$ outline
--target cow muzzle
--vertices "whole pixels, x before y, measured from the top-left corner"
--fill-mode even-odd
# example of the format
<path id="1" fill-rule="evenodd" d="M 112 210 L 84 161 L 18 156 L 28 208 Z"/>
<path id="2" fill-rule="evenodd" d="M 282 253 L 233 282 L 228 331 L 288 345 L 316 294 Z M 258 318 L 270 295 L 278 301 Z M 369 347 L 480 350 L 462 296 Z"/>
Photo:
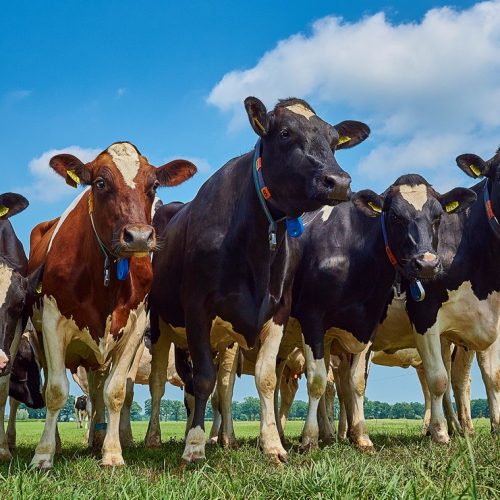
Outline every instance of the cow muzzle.
<path id="1" fill-rule="evenodd" d="M 0 376 L 4 376 L 9 374 L 11 365 L 10 364 L 10 360 L 9 356 L 5 354 L 4 350 L 0 350 Z"/>
<path id="2" fill-rule="evenodd" d="M 144 224 L 129 224 L 124 226 L 120 235 L 120 252 L 128 256 L 132 255 L 140 257 L 147 255 L 155 249 L 156 245 L 156 234 L 154 229 L 152 226 Z"/>
<path id="3" fill-rule="evenodd" d="M 437 276 L 441 269 L 441 263 L 440 259 L 436 254 L 429 252 L 425 252 L 425 253 L 416 257 L 412 259 L 412 269 L 416 277 L 420 279 L 425 279 L 430 280 Z"/>
<path id="4" fill-rule="evenodd" d="M 327 197 L 333 204 L 344 201 L 348 201 L 351 197 L 352 193 L 350 188 L 351 180 L 350 176 L 346 173 L 340 174 L 330 174 L 324 174 L 321 178 L 321 184 L 327 193 Z"/>

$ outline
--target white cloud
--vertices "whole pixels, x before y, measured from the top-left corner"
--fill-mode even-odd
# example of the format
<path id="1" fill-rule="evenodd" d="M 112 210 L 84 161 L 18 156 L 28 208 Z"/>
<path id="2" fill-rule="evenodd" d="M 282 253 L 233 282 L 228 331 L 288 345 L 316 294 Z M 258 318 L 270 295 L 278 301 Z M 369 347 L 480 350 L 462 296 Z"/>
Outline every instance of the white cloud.
<path id="1" fill-rule="evenodd" d="M 28 167 L 30 172 L 34 178 L 33 183 L 29 186 L 28 190 L 31 194 L 31 198 L 49 203 L 59 201 L 60 199 L 74 195 L 74 191 L 65 182 L 63 178 L 56 174 L 49 164 L 50 159 L 55 155 L 63 153 L 68 153 L 78 157 L 81 161 L 85 163 L 94 159 L 102 151 L 99 149 L 88 149 L 77 146 L 71 146 L 58 150 L 55 149 L 44 152 L 38 157 L 31 160 Z"/>
<path id="2" fill-rule="evenodd" d="M 398 173 L 420 167 L 430 172 L 443 164 L 452 165 L 454 157 L 459 153 L 472 150 L 485 155 L 492 154 L 497 145 L 500 127 L 500 0 L 478 3 L 469 9 L 460 11 L 448 7 L 429 10 L 420 23 L 391 24 L 382 12 L 350 24 L 339 17 L 326 17 L 314 23 L 310 35 L 296 34 L 280 42 L 263 56 L 253 68 L 229 72 L 212 90 L 207 100 L 223 111 L 231 113 L 231 128 L 246 123 L 242 101 L 247 95 L 256 95 L 271 107 L 278 98 L 293 96 L 307 98 L 313 106 L 322 102 L 350 111 L 350 115 L 335 117 L 340 120 L 354 116 L 365 120 L 372 128 L 372 143 L 376 146 L 360 164 L 360 172 L 370 175 L 381 167 L 387 172 Z"/>
<path id="3" fill-rule="evenodd" d="M 124 96 L 128 93 L 128 89 L 125 87 L 120 87 L 119 89 L 118 87 L 116 94 L 117 98 L 120 98 Z"/>

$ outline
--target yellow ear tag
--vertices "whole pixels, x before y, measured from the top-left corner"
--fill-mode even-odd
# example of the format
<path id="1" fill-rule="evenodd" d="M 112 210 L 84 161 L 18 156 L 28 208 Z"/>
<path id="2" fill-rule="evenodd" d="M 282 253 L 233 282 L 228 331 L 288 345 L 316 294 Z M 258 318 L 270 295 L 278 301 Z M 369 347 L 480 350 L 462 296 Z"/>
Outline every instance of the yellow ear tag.
<path id="1" fill-rule="evenodd" d="M 76 174 L 74 170 L 67 170 L 67 174 L 70 179 L 74 181 L 77 185 L 81 183 L 79 176 Z"/>
<path id="2" fill-rule="evenodd" d="M 340 145 L 350 141 L 352 139 L 348 136 L 340 136 L 338 141 L 337 145 Z"/>
<path id="3" fill-rule="evenodd" d="M 368 202 L 368 206 L 374 211 L 378 213 L 381 213 L 382 211 L 381 207 L 380 207 L 376 205 L 372 202 Z"/>
<path id="4" fill-rule="evenodd" d="M 446 204 L 445 209 L 447 213 L 449 213 L 456 209 L 459 205 L 459 204 L 457 201 L 453 201 Z"/>
<path id="5" fill-rule="evenodd" d="M 5 206 L 1 205 L 0 206 L 0 217 L 2 217 L 8 213 L 9 212 L 9 208 Z"/>
<path id="6" fill-rule="evenodd" d="M 469 167 L 472 172 L 478 177 L 480 177 L 482 174 L 479 168 L 476 166 L 472 164 Z"/>
<path id="7" fill-rule="evenodd" d="M 253 119 L 254 123 L 258 126 L 263 133 L 265 133 L 266 132 L 264 127 L 257 118 L 254 117 Z"/>
<path id="8" fill-rule="evenodd" d="M 36 291 L 37 294 L 41 294 L 42 292 L 42 283 L 39 283 L 35 291 Z"/>

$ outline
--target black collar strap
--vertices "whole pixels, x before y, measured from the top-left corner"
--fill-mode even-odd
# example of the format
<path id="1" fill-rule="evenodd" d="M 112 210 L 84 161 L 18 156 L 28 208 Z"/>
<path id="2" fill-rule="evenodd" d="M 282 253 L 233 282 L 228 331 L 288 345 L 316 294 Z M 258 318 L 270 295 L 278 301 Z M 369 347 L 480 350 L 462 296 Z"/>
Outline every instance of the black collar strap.
<path id="1" fill-rule="evenodd" d="M 389 260 L 393 267 L 395 268 L 396 274 L 400 273 L 403 277 L 405 274 L 402 268 L 399 264 L 396 258 L 389 245 L 387 232 L 385 222 L 385 215 L 383 211 L 380 216 L 381 225 L 384 242 L 385 250 Z M 411 295 L 414 301 L 419 302 L 425 300 L 425 290 L 420 280 L 413 278 L 409 279 L 410 284 L 409 286 Z"/>
<path id="2" fill-rule="evenodd" d="M 275 251 L 277 246 L 277 224 L 285 220 L 287 232 L 291 237 L 296 238 L 302 234 L 304 229 L 302 217 L 292 218 L 285 216 L 275 220 L 272 215 L 269 209 L 268 204 L 272 206 L 276 211 L 280 211 L 273 199 L 270 190 L 266 185 L 262 173 L 261 139 L 259 139 L 256 144 L 254 151 L 253 164 L 252 169 L 255 188 L 260 202 L 264 212 L 269 222 L 269 245 L 271 251 Z"/>
<path id="3" fill-rule="evenodd" d="M 104 243 L 99 236 L 96 229 L 93 218 L 93 193 L 90 189 L 88 201 L 88 210 L 92 226 L 99 246 L 104 256 L 104 286 L 108 288 L 110 281 L 110 272 L 111 258 L 114 257 L 116 258 L 112 261 L 116 263 L 117 278 L 122 281 L 126 279 L 129 271 L 129 259 L 122 259 L 116 257 L 109 251 Z"/>
<path id="4" fill-rule="evenodd" d="M 489 194 L 488 186 L 488 182 L 486 181 L 483 188 L 483 195 L 486 213 L 488 220 L 490 226 L 495 236 L 500 240 L 500 224 L 498 220 L 493 211 L 491 200 Z"/>

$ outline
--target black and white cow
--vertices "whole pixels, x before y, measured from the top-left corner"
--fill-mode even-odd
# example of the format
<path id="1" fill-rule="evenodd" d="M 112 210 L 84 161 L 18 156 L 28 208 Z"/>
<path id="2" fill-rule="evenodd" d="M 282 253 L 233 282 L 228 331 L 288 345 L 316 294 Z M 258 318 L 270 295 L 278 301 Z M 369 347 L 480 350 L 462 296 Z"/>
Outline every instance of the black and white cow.
<path id="1" fill-rule="evenodd" d="M 245 106 L 252 128 L 259 137 L 255 150 L 229 161 L 204 184 L 193 201 L 181 207 L 167 225 L 161 237 L 163 248 L 153 260 L 154 281 L 150 295 L 151 323 L 153 346 L 153 371 L 155 355 L 167 359 L 168 351 L 161 338 L 168 338 L 189 349 L 193 365 L 193 381 L 195 404 L 193 420 L 187 436 L 183 459 L 188 462 L 203 458 L 205 454 L 204 418 L 206 403 L 213 390 L 216 375 L 211 353 L 218 344 L 237 341 L 243 349 L 260 345 L 256 366 L 256 384 L 261 402 L 261 424 L 260 443 L 265 453 L 276 459 L 286 460 L 286 453 L 280 441 L 275 420 L 274 399 L 276 357 L 289 313 L 292 263 L 285 231 L 300 233 L 300 225 L 297 219 L 302 213 L 348 199 L 350 195 L 350 177 L 339 167 L 334 156 L 335 150 L 356 145 L 369 135 L 369 128 L 361 122 L 346 121 L 333 126 L 320 119 L 307 103 L 299 99 L 281 100 L 270 113 L 261 101 L 253 97 L 247 97 Z M 168 209 L 168 205 L 159 209 L 157 215 Z"/>
<path id="2" fill-rule="evenodd" d="M 11 456 L 8 446 L 7 439 L 4 429 L 4 417 L 6 401 L 8 396 L 10 375 L 13 360 L 16 354 L 23 329 L 26 323 L 27 317 L 22 318 L 27 297 L 34 295 L 40 276 L 41 270 L 35 271 L 32 276 L 26 278 L 27 259 L 22 245 L 8 219 L 28 207 L 28 202 L 22 195 L 11 193 L 0 194 L 0 460 L 10 460 Z"/>
<path id="3" fill-rule="evenodd" d="M 88 421 L 89 417 L 89 414 L 87 410 L 88 396 L 86 395 L 83 395 L 76 397 L 74 402 L 75 414 L 78 428 L 87 428 Z"/>
<path id="4" fill-rule="evenodd" d="M 457 165 L 468 175 L 475 178 L 484 177 L 482 181 L 471 188 L 477 195 L 477 200 L 468 211 L 443 217 L 439 232 L 439 253 L 442 258 L 444 272 L 441 277 L 428 285 L 425 300 L 421 303 L 409 301 L 405 310 L 393 302 L 374 342 L 374 350 L 397 349 L 416 346 L 421 356 L 431 396 L 431 420 L 429 429 L 435 442 L 447 443 L 449 439 L 442 403 L 443 396 L 447 390 L 450 361 L 449 349 L 441 350 L 441 338 L 467 348 L 462 354 L 463 372 L 461 388 L 466 391 L 468 372 L 474 351 L 478 351 L 478 360 L 488 398 L 492 431 L 497 433 L 500 428 L 500 363 L 498 354 L 500 345 L 499 331 L 500 319 L 500 267 L 497 262 L 500 249 L 500 225 L 496 217 L 500 215 L 500 150 L 487 162 L 476 155 L 468 154 L 457 157 Z M 458 402 L 459 417 L 464 406 L 461 401 L 465 395 L 455 392 Z"/>
<path id="5" fill-rule="evenodd" d="M 365 358 L 368 348 L 393 291 L 397 275 L 412 281 L 421 280 L 425 286 L 441 272 L 441 262 L 436 252 L 439 221 L 445 212 L 462 212 L 477 198 L 474 192 L 464 188 L 456 188 L 442 195 L 436 192 L 423 177 L 415 175 L 403 175 L 380 196 L 368 189 L 355 194 L 351 203 L 344 203 L 335 208 L 327 207 L 305 217 L 306 229 L 303 240 L 296 243 L 296 251 L 301 254 L 300 265 L 295 276 L 291 317 L 283 340 L 282 349 L 299 344 L 302 338 L 307 366 L 307 383 L 309 398 L 309 411 L 302 435 L 302 448 L 318 447 L 317 407 L 326 385 L 327 373 L 326 361 L 330 360 L 330 346 L 333 341 L 333 352 L 341 358 L 339 369 L 340 383 L 339 391 L 346 405 L 350 438 L 359 448 L 369 448 L 373 446 L 365 427 L 363 409 L 365 378 Z"/>

